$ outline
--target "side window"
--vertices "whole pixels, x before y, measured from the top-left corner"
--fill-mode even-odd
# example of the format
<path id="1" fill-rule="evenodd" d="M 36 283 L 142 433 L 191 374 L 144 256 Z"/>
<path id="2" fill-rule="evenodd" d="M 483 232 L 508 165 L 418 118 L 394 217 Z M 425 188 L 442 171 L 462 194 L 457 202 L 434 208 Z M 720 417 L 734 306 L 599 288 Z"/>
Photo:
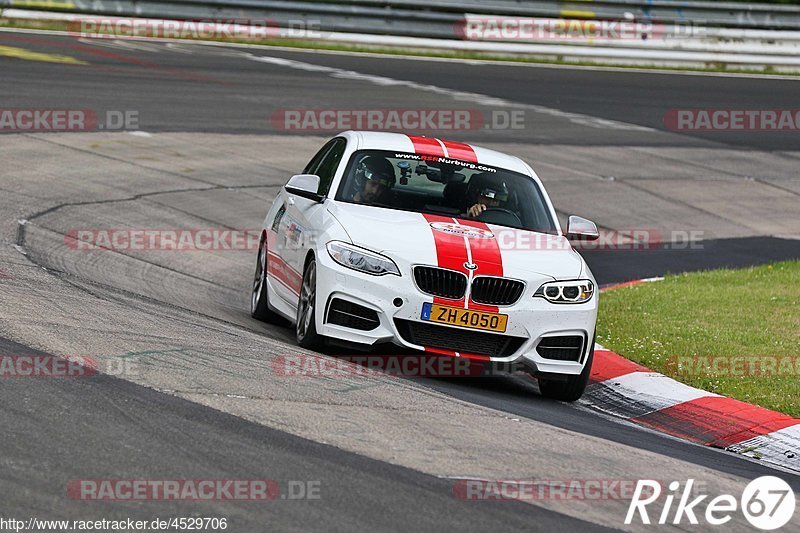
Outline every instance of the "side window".
<path id="1" fill-rule="evenodd" d="M 346 147 L 346 140 L 342 138 L 333 139 L 329 144 L 331 145 L 329 150 L 324 156 L 319 164 L 313 173 L 320 177 L 320 185 L 317 194 L 326 195 L 329 191 L 334 175 L 340 164 Z"/>
<path id="2" fill-rule="evenodd" d="M 327 152 L 333 144 L 335 139 L 325 144 L 315 155 L 303 170 L 302 174 L 314 174 L 321 161 Z"/>

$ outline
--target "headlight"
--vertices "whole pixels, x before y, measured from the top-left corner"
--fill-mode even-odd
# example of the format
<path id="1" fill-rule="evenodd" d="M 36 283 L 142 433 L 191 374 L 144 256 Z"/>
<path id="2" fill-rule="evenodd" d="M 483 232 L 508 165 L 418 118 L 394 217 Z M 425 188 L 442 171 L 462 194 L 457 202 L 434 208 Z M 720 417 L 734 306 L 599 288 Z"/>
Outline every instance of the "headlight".
<path id="1" fill-rule="evenodd" d="M 400 276 L 399 270 L 395 263 L 389 258 L 382 255 L 353 245 L 338 241 L 330 241 L 326 247 L 328 252 L 332 259 L 343 266 L 372 275 L 379 276 L 387 274 L 392 274 Z"/>
<path id="2" fill-rule="evenodd" d="M 534 293 L 534 297 L 542 297 L 553 303 L 583 303 L 588 301 L 592 298 L 594 291 L 594 284 L 589 280 L 573 280 L 571 281 L 558 281 L 545 283 Z"/>

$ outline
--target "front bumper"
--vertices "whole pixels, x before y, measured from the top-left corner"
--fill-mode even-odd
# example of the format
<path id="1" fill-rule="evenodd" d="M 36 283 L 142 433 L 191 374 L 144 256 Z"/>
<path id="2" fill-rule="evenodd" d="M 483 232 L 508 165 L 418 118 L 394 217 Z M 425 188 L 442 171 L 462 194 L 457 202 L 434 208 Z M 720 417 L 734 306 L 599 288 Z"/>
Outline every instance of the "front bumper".
<path id="1" fill-rule="evenodd" d="M 420 291 L 414 284 L 411 265 L 393 257 L 403 275 L 372 276 L 338 265 L 323 248 L 317 255 L 317 300 L 316 327 L 320 334 L 349 343 L 355 343 L 366 347 L 380 343 L 389 342 L 409 348 L 466 357 L 474 357 L 498 363 L 518 363 L 537 373 L 570 375 L 579 374 L 583 369 L 594 335 L 597 313 L 597 294 L 588 302 L 581 304 L 553 304 L 533 294 L 540 285 L 553 278 L 529 279 L 522 297 L 512 306 L 500 306 L 498 312 L 508 315 L 507 331 L 503 334 L 486 332 L 485 335 L 503 335 L 515 338 L 514 351 L 501 357 L 466 353 L 412 343 L 400 331 L 405 321 L 470 332 L 477 330 L 433 323 L 420 319 L 423 303 L 433 302 L 433 297 Z M 330 303 L 334 297 L 374 310 L 379 324 L 368 332 L 327 322 Z M 584 340 L 581 355 L 577 361 L 565 361 L 542 357 L 537 351 L 537 346 L 548 337 L 568 335 L 582 336 Z"/>

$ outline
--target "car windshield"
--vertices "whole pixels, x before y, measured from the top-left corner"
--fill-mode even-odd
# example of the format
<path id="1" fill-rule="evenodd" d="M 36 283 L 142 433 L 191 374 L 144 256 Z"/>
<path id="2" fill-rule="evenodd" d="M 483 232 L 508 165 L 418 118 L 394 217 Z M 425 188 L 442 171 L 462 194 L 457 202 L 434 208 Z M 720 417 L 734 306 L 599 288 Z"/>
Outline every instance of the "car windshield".
<path id="1" fill-rule="evenodd" d="M 540 188 L 534 180 L 522 174 L 504 169 L 444 157 L 374 150 L 364 150 L 353 153 L 335 199 L 340 201 L 400 210 L 434 214 L 484 222 L 545 233 L 555 233 L 556 229 Z"/>

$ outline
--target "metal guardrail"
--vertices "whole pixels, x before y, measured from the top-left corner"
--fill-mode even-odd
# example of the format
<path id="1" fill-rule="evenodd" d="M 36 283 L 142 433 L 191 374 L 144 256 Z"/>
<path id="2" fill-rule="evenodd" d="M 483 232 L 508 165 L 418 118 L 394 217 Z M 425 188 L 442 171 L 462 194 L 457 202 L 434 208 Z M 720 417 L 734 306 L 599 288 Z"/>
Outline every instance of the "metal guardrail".
<path id="1" fill-rule="evenodd" d="M 436 38 L 452 36 L 452 26 L 466 14 L 486 14 L 506 16 L 648 21 L 718 27 L 783 30 L 800 30 L 800 6 L 722 2 L 697 2 L 666 0 L 614 0 L 580 1 L 532 0 L 346 0 L 337 2 L 320 0 L 21 0 L 0 0 L 0 7 L 65 10 L 89 13 L 181 18 L 217 16 L 230 16 L 271 18 L 279 22 L 302 17 L 315 17 L 322 20 L 324 31 L 356 31 L 360 33 L 382 33 Z"/>
<path id="2" fill-rule="evenodd" d="M 423 12 L 417 9 L 385 8 L 357 5 L 346 3 L 335 3 L 272 0 L 45 0 L 0 0 L 0 8 L 11 8 L 64 11 L 76 13 L 126 17 L 140 17 L 164 19 L 234 19 L 260 21 L 268 20 L 282 27 L 301 21 L 313 21 L 319 31 L 437 38 L 455 38 L 455 26 L 465 17 L 456 13 Z"/>
<path id="3" fill-rule="evenodd" d="M 38 19 L 72 19 L 90 16 L 182 20 L 268 21 L 273 27 L 290 28 L 297 23 L 313 23 L 322 40 L 361 45 L 450 50 L 583 61 L 611 61 L 615 63 L 677 65 L 725 65 L 773 67 L 779 70 L 800 70 L 800 7 L 757 4 L 693 3 L 664 0 L 609 0 L 564 3 L 547 0 L 518 1 L 509 0 L 346 0 L 339 2 L 295 0 L 0 0 L 0 9 L 10 16 L 25 18 L 33 13 L 24 9 L 59 11 L 67 13 L 35 13 Z M 584 18 L 590 20 L 621 20 L 659 23 L 672 27 L 658 36 L 651 34 L 648 38 L 576 41 L 550 40 L 486 40 L 464 39 L 459 31 L 467 20 L 485 17 Z M 713 12 L 719 25 L 699 24 L 701 11 Z M 688 27 L 692 32 L 674 30 Z M 625 10 L 641 10 L 641 15 Z"/>
<path id="4" fill-rule="evenodd" d="M 429 2 L 421 0 L 347 0 L 347 4 L 363 6 L 379 6 L 397 8 L 434 10 L 440 12 L 505 15 L 509 16 L 568 17 L 615 20 L 624 20 L 632 17 L 636 20 L 675 23 L 690 23 L 708 26 L 777 29 L 800 29 L 800 6 L 780 4 L 670 0 L 575 0 L 571 1 L 537 0 L 433 0 Z"/>

